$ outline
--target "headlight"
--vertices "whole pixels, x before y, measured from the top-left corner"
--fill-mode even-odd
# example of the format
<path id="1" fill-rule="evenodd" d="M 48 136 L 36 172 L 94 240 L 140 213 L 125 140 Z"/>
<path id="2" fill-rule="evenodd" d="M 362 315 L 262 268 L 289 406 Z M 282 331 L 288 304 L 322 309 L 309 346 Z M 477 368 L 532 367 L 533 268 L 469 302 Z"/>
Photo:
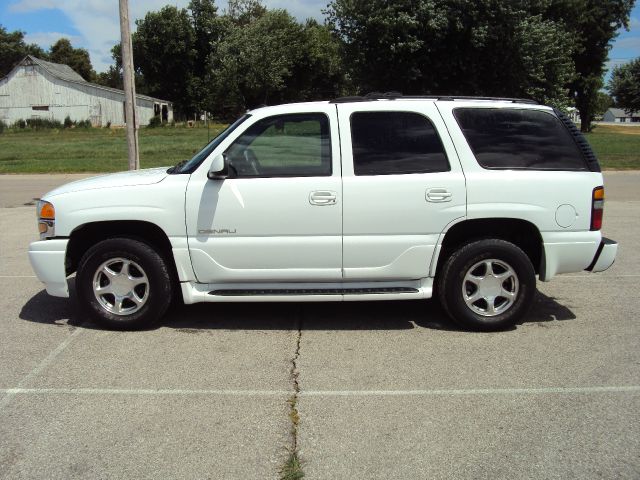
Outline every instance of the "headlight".
<path id="1" fill-rule="evenodd" d="M 49 202 L 41 200 L 37 204 L 38 227 L 41 240 L 55 236 L 55 207 Z"/>

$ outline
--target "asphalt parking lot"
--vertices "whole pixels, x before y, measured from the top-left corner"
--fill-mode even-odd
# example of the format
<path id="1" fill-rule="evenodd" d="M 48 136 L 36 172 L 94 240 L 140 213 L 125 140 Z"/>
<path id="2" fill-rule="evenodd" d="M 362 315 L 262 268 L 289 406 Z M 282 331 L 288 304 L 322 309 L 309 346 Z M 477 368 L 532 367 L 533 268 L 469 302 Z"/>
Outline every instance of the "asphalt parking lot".
<path id="1" fill-rule="evenodd" d="M 49 297 L 31 271 L 25 250 L 36 237 L 33 198 L 76 176 L 0 176 L 0 478 L 113 478 L 276 479 L 293 443 L 290 399 L 298 389 L 296 441 L 306 479 L 356 478 L 361 479 L 640 478 L 640 298 L 637 285 L 640 279 L 640 172 L 606 173 L 607 198 L 604 234 L 621 242 L 617 263 L 605 273 L 563 275 L 543 285 L 525 322 L 513 331 L 483 334 L 458 331 L 448 322 L 436 302 L 397 302 L 330 304 L 195 305 L 173 308 L 157 330 L 124 333 L 99 330 L 79 314 L 73 300 Z"/>

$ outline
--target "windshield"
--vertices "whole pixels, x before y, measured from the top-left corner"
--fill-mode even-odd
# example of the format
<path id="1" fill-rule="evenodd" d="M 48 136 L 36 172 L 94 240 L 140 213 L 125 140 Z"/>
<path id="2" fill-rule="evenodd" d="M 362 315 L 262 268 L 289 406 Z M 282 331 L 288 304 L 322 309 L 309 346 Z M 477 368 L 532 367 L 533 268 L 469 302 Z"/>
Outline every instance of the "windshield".
<path id="1" fill-rule="evenodd" d="M 177 174 L 191 174 L 211 153 L 219 144 L 241 124 L 251 116 L 249 114 L 245 114 L 230 125 L 217 136 L 192 158 L 190 160 L 181 162 L 169 169 L 168 173 Z"/>

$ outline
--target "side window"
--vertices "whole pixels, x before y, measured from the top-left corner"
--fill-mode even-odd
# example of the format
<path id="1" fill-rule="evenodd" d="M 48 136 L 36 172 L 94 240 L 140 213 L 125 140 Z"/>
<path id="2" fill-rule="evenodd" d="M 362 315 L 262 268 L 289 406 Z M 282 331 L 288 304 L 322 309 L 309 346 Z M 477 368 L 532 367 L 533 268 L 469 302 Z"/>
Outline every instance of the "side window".
<path id="1" fill-rule="evenodd" d="M 578 170 L 589 170 L 575 142 L 568 131 L 556 116 L 540 110 L 500 108 L 458 108 L 454 110 L 454 115 L 478 162 L 482 167 L 490 169 Z"/>
<path id="2" fill-rule="evenodd" d="M 239 178 L 254 177 L 331 176 L 331 150 L 329 121 L 326 115 L 321 113 L 305 113 L 301 114 L 280 115 L 262 119 L 251 126 L 227 149 L 226 154 L 229 161 L 230 168 Z"/>
<path id="3" fill-rule="evenodd" d="M 355 175 L 385 175 L 438 172 L 449 171 L 450 167 L 441 141 L 432 122 L 421 114 L 410 112 L 385 112 L 354 112 L 351 116 L 351 128 L 354 168 Z"/>

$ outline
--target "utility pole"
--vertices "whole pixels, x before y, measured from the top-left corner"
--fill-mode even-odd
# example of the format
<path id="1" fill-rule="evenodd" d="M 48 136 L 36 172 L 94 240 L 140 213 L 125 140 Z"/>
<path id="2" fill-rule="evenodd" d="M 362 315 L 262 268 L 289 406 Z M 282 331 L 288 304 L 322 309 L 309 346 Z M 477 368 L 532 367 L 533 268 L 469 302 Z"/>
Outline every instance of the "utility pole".
<path id="1" fill-rule="evenodd" d="M 136 114 L 136 100 L 134 74 L 132 48 L 129 17 L 128 0 L 119 0 L 120 25 L 121 29 L 121 43 L 124 87 L 125 93 L 125 117 L 127 132 L 129 170 L 136 170 L 140 168 L 139 160 L 138 139 L 138 128 Z"/>

